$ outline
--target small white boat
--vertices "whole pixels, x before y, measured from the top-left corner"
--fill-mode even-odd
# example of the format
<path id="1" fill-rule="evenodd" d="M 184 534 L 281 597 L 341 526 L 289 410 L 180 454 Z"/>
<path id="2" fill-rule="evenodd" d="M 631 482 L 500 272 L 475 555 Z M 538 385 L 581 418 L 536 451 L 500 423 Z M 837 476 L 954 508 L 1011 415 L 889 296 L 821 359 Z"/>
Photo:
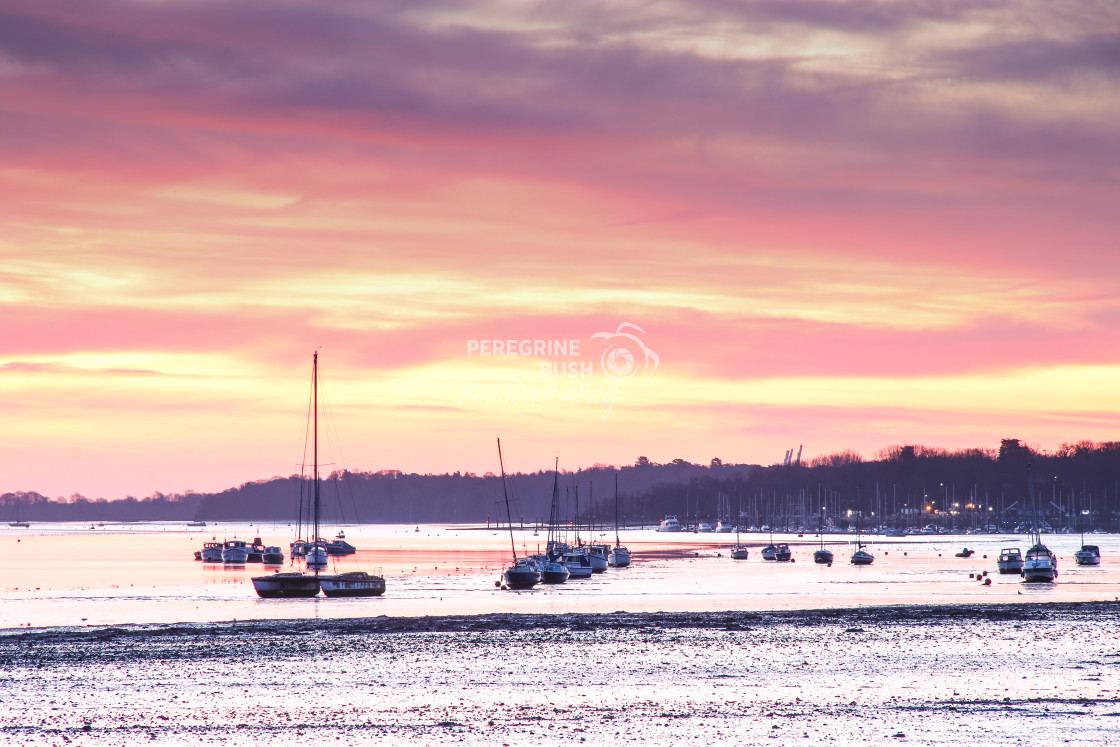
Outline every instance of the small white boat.
<path id="1" fill-rule="evenodd" d="M 777 546 L 775 552 L 775 560 L 779 562 L 789 562 L 792 558 L 792 554 L 791 549 L 788 544 L 782 543 Z"/>
<path id="2" fill-rule="evenodd" d="M 702 533 L 709 533 L 713 531 L 713 526 L 708 522 L 700 522 L 697 526 L 696 531 Z"/>
<path id="3" fill-rule="evenodd" d="M 735 560 L 744 560 L 749 558 L 749 548 L 741 545 L 737 545 L 731 549 L 730 554 L 731 558 Z"/>
<path id="4" fill-rule="evenodd" d="M 629 549 L 620 545 L 612 548 L 608 557 L 608 566 L 617 568 L 630 566 L 632 559 Z"/>
<path id="5" fill-rule="evenodd" d="M 588 557 L 594 573 L 600 573 L 604 572 L 608 569 L 609 563 L 608 557 L 610 553 L 610 548 L 606 545 L 589 545 L 586 549 Z"/>
<path id="6" fill-rule="evenodd" d="M 718 533 L 729 533 L 735 530 L 735 526 L 734 526 L 729 522 L 725 522 L 721 520 L 717 524 L 715 530 Z"/>
<path id="7" fill-rule="evenodd" d="M 572 549 L 565 553 L 561 560 L 563 564 L 569 571 L 571 580 L 576 580 L 591 578 L 593 572 L 590 560 L 582 550 L 576 549 Z"/>
<path id="8" fill-rule="evenodd" d="M 997 563 L 997 568 L 1000 574 L 1021 574 L 1024 563 L 1022 554 L 1019 548 L 1003 548 L 1000 553 Z"/>
<path id="9" fill-rule="evenodd" d="M 222 562 L 226 564 L 241 565 L 246 563 L 249 555 L 250 549 L 248 543 L 243 540 L 227 540 L 223 545 L 221 556 Z"/>
<path id="10" fill-rule="evenodd" d="M 766 561 L 775 561 L 777 558 L 777 546 L 771 543 L 763 548 L 761 551 L 762 559 Z"/>
<path id="11" fill-rule="evenodd" d="M 327 566 L 328 562 L 329 554 L 327 550 L 326 543 L 321 541 L 308 544 L 306 555 L 306 563 L 309 568 L 322 568 Z"/>
<path id="12" fill-rule="evenodd" d="M 683 528 L 677 517 L 674 515 L 667 515 L 661 522 L 657 530 L 660 532 L 680 532 Z"/>
<path id="13" fill-rule="evenodd" d="M 209 542 L 204 542 L 201 552 L 201 558 L 202 562 L 210 562 L 214 563 L 223 562 L 222 556 L 223 542 L 211 541 Z"/>

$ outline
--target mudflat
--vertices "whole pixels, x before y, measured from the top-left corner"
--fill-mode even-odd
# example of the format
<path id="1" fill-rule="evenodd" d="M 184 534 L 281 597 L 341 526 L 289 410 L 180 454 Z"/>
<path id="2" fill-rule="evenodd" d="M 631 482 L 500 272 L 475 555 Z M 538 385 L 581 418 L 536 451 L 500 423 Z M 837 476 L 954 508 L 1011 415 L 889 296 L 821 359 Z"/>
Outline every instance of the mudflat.
<path id="1" fill-rule="evenodd" d="M 204 623 L 10 631 L 0 634 L 0 741 L 11 744 L 257 744 L 298 740 L 326 744 L 573 744 L 604 741 L 661 744 L 911 744 L 936 745 L 1105 744 L 1120 737 L 1120 603 L 894 606 L 799 611 L 702 613 L 509 614 Z"/>

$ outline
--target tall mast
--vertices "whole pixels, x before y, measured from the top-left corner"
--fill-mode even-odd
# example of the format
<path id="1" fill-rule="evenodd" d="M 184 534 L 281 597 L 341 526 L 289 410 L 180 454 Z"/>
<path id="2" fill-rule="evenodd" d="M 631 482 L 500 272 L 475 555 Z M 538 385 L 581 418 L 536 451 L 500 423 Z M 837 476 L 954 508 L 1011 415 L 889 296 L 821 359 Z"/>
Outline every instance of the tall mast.
<path id="1" fill-rule="evenodd" d="M 615 477 L 615 514 L 616 536 L 616 547 L 620 547 L 619 528 L 619 518 L 618 495 L 618 473 L 616 470 Z"/>
<path id="2" fill-rule="evenodd" d="M 313 542 L 320 542 L 320 491 L 318 467 L 317 436 L 318 431 L 317 418 L 317 396 L 318 392 L 317 377 L 317 350 L 313 355 L 313 419 L 314 423 L 313 434 L 313 480 L 314 532 Z"/>
<path id="3" fill-rule="evenodd" d="M 517 559 L 512 527 L 512 520 L 510 510 L 509 501 L 504 470 L 504 464 L 502 458 L 500 443 L 500 438 L 498 438 L 497 443 L 499 455 L 501 478 L 503 490 L 503 494 L 507 511 L 507 520 L 509 527 L 510 538 L 514 564 L 516 565 Z"/>

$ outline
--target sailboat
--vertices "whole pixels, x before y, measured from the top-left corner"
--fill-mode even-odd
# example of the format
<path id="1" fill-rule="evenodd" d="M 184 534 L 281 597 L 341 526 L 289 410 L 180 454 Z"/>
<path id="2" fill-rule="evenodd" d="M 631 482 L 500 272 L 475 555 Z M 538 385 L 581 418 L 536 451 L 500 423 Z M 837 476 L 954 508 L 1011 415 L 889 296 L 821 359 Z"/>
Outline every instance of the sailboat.
<path id="1" fill-rule="evenodd" d="M 546 549 L 546 553 L 530 556 L 539 569 L 542 583 L 555 584 L 566 582 L 570 576 L 570 571 L 560 560 L 562 554 L 558 550 L 559 543 L 556 536 L 559 517 L 558 476 L 558 458 L 554 470 L 554 486 L 552 494 Z"/>
<path id="2" fill-rule="evenodd" d="M 736 545 L 730 550 L 730 555 L 733 560 L 744 560 L 749 558 L 749 548 L 741 543 L 740 535 L 742 515 L 741 497 L 740 496 L 739 507 L 739 516 L 735 523 L 736 541 Z M 730 503 L 728 499 L 728 510 L 730 514 Z"/>
<path id="3" fill-rule="evenodd" d="M 1087 545 L 1084 538 L 1085 532 L 1084 522 L 1081 520 L 1081 539 L 1082 543 L 1080 548 L 1074 555 L 1077 565 L 1082 566 L 1095 566 L 1100 564 L 1101 560 L 1099 547 L 1095 545 Z M 1091 520 L 1092 509 L 1091 500 L 1089 512 Z"/>
<path id="4" fill-rule="evenodd" d="M 824 547 L 823 532 L 823 517 L 824 507 L 822 504 L 819 516 L 819 526 L 818 531 L 820 539 L 820 547 L 814 553 L 814 562 L 818 564 L 824 564 L 831 565 L 834 559 L 834 553 Z M 820 494 L 818 494 L 818 503 L 820 503 Z"/>
<path id="5" fill-rule="evenodd" d="M 768 507 L 767 516 L 767 524 L 764 528 L 769 531 L 769 544 L 762 549 L 761 553 L 763 561 L 777 561 L 777 556 L 778 548 L 773 541 L 773 525 L 770 514 L 772 506 L 772 502 Z"/>
<path id="6" fill-rule="evenodd" d="M 616 471 L 615 478 L 615 517 L 616 543 L 614 548 L 610 552 L 608 559 L 608 564 L 612 567 L 626 567 L 630 565 L 632 560 L 630 551 L 620 543 L 619 530 L 618 491 L 618 474 Z"/>
<path id="7" fill-rule="evenodd" d="M 1038 516 L 1037 498 L 1034 492 L 1032 472 L 1028 466 L 1028 485 L 1033 511 L 1033 538 L 1034 544 L 1027 550 L 1021 574 L 1024 582 L 1053 582 L 1057 576 L 1057 558 L 1041 541 Z"/>
<path id="8" fill-rule="evenodd" d="M 20 507 L 23 500 L 22 498 L 17 498 L 14 505 L 14 510 L 13 521 L 9 522 L 9 526 L 15 528 L 29 528 L 30 523 L 20 518 Z"/>
<path id="9" fill-rule="evenodd" d="M 326 596 L 377 596 L 385 591 L 385 579 L 359 571 L 335 575 L 320 575 L 319 570 L 327 566 L 327 544 L 320 535 L 320 483 L 318 459 L 318 352 L 313 353 L 312 383 L 313 407 L 313 439 L 312 504 L 313 524 L 311 537 L 302 548 L 306 556 L 308 569 L 313 573 L 291 572 L 280 572 L 266 576 L 253 577 L 252 581 L 257 594 L 263 598 L 302 598 L 318 596 L 321 586 Z"/>
<path id="10" fill-rule="evenodd" d="M 541 575 L 539 570 L 529 558 L 518 559 L 514 540 L 511 514 L 499 438 L 497 439 L 503 494 L 507 512 L 507 522 L 509 527 L 513 564 L 503 574 L 504 586 L 510 589 L 517 590 L 530 589 L 541 581 Z"/>
<path id="11" fill-rule="evenodd" d="M 856 524 L 857 530 L 857 549 L 852 555 L 850 561 L 852 565 L 869 565 L 873 563 L 874 557 L 871 553 L 865 550 L 861 540 L 861 522 L 859 513 L 857 512 Z M 823 534 L 822 536 L 822 544 L 823 542 Z"/>

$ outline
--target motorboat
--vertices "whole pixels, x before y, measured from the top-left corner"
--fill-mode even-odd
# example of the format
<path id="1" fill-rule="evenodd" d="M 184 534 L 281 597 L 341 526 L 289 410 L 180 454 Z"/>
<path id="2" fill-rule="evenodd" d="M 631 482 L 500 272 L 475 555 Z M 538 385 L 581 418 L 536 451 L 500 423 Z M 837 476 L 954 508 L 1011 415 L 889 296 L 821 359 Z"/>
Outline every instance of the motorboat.
<path id="1" fill-rule="evenodd" d="M 675 515 L 667 515 L 660 523 L 657 531 L 662 532 L 679 532 L 683 530 L 681 523 Z"/>
<path id="2" fill-rule="evenodd" d="M 362 571 L 352 571 L 339 574 L 322 574 L 318 575 L 319 585 L 326 597 L 358 597 L 379 596 L 383 594 L 386 588 L 386 583 L 383 577 Z"/>
<path id="3" fill-rule="evenodd" d="M 789 562 L 792 558 L 792 552 L 790 547 L 788 544 L 782 543 L 776 547 L 774 559 L 779 562 Z"/>
<path id="4" fill-rule="evenodd" d="M 1101 559 L 1099 547 L 1095 545 L 1083 545 L 1074 555 L 1077 565 L 1088 566 L 1095 566 L 1100 564 Z"/>
<path id="5" fill-rule="evenodd" d="M 702 533 L 708 533 L 713 532 L 713 526 L 708 522 L 699 522 L 696 528 L 696 531 Z"/>
<path id="6" fill-rule="evenodd" d="M 216 541 L 204 542 L 200 555 L 200 560 L 203 562 L 217 563 L 223 561 L 222 555 L 223 543 Z"/>
<path id="7" fill-rule="evenodd" d="M 264 549 L 262 553 L 262 563 L 270 565 L 279 565 L 283 564 L 285 558 L 282 549 L 276 546 L 269 546 Z"/>
<path id="8" fill-rule="evenodd" d="M 883 536 L 896 538 L 908 536 L 905 530 L 898 528 L 891 527 L 884 529 Z"/>
<path id="9" fill-rule="evenodd" d="M 246 560 L 249 563 L 262 563 L 265 547 L 260 537 L 256 537 L 250 545 L 249 548 L 249 553 Z"/>
<path id="10" fill-rule="evenodd" d="M 587 554 L 594 573 L 601 573 L 606 571 L 609 566 L 609 559 L 610 549 L 608 545 L 594 544 L 587 546 Z"/>
<path id="11" fill-rule="evenodd" d="M 735 530 L 735 526 L 732 525 L 732 523 L 720 520 L 717 523 L 715 530 L 718 533 L 729 533 Z"/>
<path id="12" fill-rule="evenodd" d="M 237 539 L 224 541 L 222 549 L 221 556 L 223 564 L 236 565 L 241 565 L 246 563 L 250 552 L 249 544 L 243 540 L 238 540 Z"/>
<path id="13" fill-rule="evenodd" d="M 633 560 L 629 550 L 625 547 L 619 545 L 611 549 L 608 559 L 608 566 L 616 568 L 629 566 Z"/>
<path id="14" fill-rule="evenodd" d="M 337 539 L 325 543 L 325 549 L 328 555 L 337 556 L 351 555 L 356 553 L 356 547 L 347 542 L 345 539 Z"/>
<path id="15" fill-rule="evenodd" d="M 761 556 L 764 561 L 773 561 L 777 560 L 777 546 L 772 543 L 764 547 L 761 551 Z"/>
<path id="16" fill-rule="evenodd" d="M 593 572 L 590 560 L 585 552 L 580 549 L 571 549 L 562 556 L 561 562 L 569 571 L 571 580 L 578 580 L 590 578 Z"/>
<path id="17" fill-rule="evenodd" d="M 997 569 L 1000 574 L 1021 574 L 1024 563 L 1022 554 L 1019 548 L 1003 548 L 1000 553 L 997 563 Z"/>
<path id="18" fill-rule="evenodd" d="M 201 528 L 207 526 L 207 522 L 203 521 L 190 521 L 192 522 L 187 522 L 186 526 L 189 528 Z"/>
<path id="19" fill-rule="evenodd" d="M 745 560 L 749 558 L 749 548 L 742 545 L 737 545 L 730 550 L 730 557 L 735 560 Z"/>

